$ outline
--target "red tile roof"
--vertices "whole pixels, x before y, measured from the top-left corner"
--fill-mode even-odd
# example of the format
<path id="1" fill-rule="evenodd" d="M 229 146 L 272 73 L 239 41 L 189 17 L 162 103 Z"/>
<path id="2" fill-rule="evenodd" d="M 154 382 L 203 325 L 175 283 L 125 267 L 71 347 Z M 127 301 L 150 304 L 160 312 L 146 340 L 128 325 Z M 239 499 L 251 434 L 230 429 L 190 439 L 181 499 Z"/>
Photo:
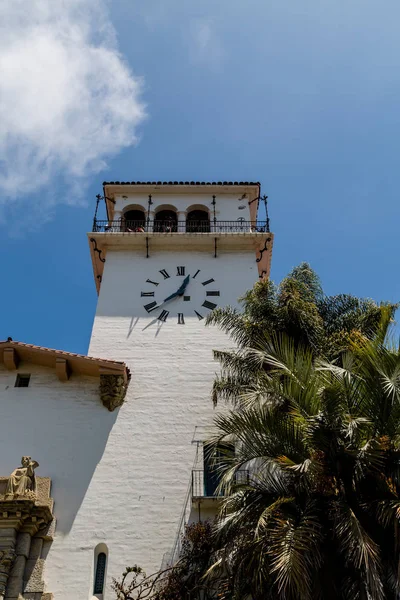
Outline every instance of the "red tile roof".
<path id="1" fill-rule="evenodd" d="M 125 373 L 129 378 L 129 370 L 125 363 L 121 361 L 116 361 L 108 359 L 98 358 L 80 354 L 68 352 L 16 341 L 10 338 L 5 341 L 0 341 L 0 361 L 3 362 L 3 354 L 5 349 L 13 348 L 17 353 L 21 360 L 38 364 L 45 366 L 55 367 L 55 359 L 60 358 L 67 360 L 73 371 L 78 373 L 94 375 L 99 374 L 97 368 L 105 368 L 111 372 L 118 372 Z"/>
<path id="2" fill-rule="evenodd" d="M 112 181 L 108 182 L 103 182 L 103 186 L 110 185 L 181 185 L 206 186 L 210 185 L 215 186 L 215 185 L 226 186 L 260 186 L 260 182 L 252 182 L 242 181 L 238 182 L 226 181 L 213 182 L 187 181 L 167 181 L 130 181 L 132 182 L 124 181 Z"/>

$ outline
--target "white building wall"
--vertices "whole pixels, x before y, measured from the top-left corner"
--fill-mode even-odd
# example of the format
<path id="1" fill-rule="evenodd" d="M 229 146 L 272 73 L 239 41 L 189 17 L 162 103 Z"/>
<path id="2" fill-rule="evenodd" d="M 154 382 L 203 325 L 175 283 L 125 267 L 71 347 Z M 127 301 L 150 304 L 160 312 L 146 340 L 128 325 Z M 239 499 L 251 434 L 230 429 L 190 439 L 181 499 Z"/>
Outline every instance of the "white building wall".
<path id="1" fill-rule="evenodd" d="M 212 202 L 212 198 L 213 194 L 178 194 L 152 193 L 152 199 L 151 212 L 156 213 L 159 208 L 167 205 L 176 208 L 180 220 L 184 220 L 184 214 L 189 208 L 195 206 L 203 206 L 209 210 L 212 220 L 214 213 L 214 208 Z M 216 202 L 215 206 L 216 214 L 216 218 L 221 221 L 236 221 L 240 216 L 250 221 L 250 212 L 247 199 L 239 200 L 242 194 L 237 193 L 235 194 L 222 193 L 216 195 Z M 122 195 L 116 197 L 115 212 L 118 216 L 127 207 L 133 205 L 138 207 L 142 207 L 146 213 L 148 209 L 148 195 L 144 194 L 132 194 L 124 197 Z M 239 206 L 245 206 L 245 209 L 239 210 Z"/>
<path id="2" fill-rule="evenodd" d="M 200 282 L 214 277 L 213 289 L 220 290 L 220 298 L 209 298 L 221 305 L 236 304 L 237 298 L 253 285 L 258 276 L 254 253 L 226 253 L 215 259 L 207 253 L 188 253 L 161 252 L 148 258 L 137 257 L 130 252 L 109 252 L 107 258 L 89 352 L 93 355 L 106 355 L 126 362 L 133 374 L 126 402 L 122 407 L 110 436 L 106 451 L 96 473 L 108 492 L 105 498 L 97 499 L 97 514 L 110 506 L 114 515 L 110 524 L 103 520 L 110 552 L 109 576 L 118 576 L 126 564 L 140 564 L 149 572 L 159 569 L 164 555 L 172 549 L 190 481 L 196 450 L 195 437 L 200 432 L 210 431 L 214 414 L 210 393 L 218 366 L 213 359 L 213 349 L 227 347 L 227 337 L 214 327 L 207 327 L 194 315 L 194 308 L 205 315 L 208 311 L 201 307 L 206 287 Z M 200 268 L 201 281 L 192 281 L 186 291 L 193 300 L 189 303 L 174 299 L 169 305 L 170 315 L 164 324 L 155 320 L 159 312 L 147 314 L 143 306 L 150 298 L 141 298 L 140 293 L 152 288 L 144 283 L 148 278 L 165 284 L 166 295 L 177 288 L 177 278 L 173 274 L 178 265 L 184 265 L 187 273 L 194 274 Z M 175 314 L 181 310 L 185 311 L 185 325 L 177 325 Z M 165 283 L 159 272 L 162 268 L 172 275 Z"/>
<path id="3" fill-rule="evenodd" d="M 58 380 L 55 370 L 21 362 L 17 372 L 31 374 L 29 388 L 15 388 L 16 372 L 7 370 L 0 364 L 0 474 L 7 477 L 20 463 L 21 456 L 28 455 L 38 461 L 40 466 L 36 471 L 38 476 L 51 477 L 57 523 L 56 538 L 52 544 L 46 561 L 45 580 L 57 599 L 87 599 L 91 590 L 90 584 L 93 568 L 93 548 L 102 538 L 102 528 L 90 527 L 79 518 L 80 510 L 86 506 L 86 495 L 105 449 L 108 437 L 118 414 L 108 412 L 101 403 L 98 390 L 100 381 L 96 378 L 72 375 L 68 382 L 63 383 Z"/>
<path id="4" fill-rule="evenodd" d="M 53 370 L 20 364 L 19 372 L 32 372 L 30 388 L 14 388 L 15 373 L 0 369 L 0 472 L 7 475 L 17 466 L 22 455 L 29 454 L 41 464 L 36 474 L 52 477 L 57 523 L 56 537 L 47 556 L 45 579 L 56 600 L 86 600 L 92 598 L 95 548 L 104 543 L 108 547 L 107 585 L 104 600 L 115 598 L 110 588 L 112 577 L 119 577 L 127 565 L 140 564 L 150 573 L 160 568 L 164 554 L 172 550 L 185 501 L 196 451 L 195 431 L 209 431 L 214 415 L 210 392 L 218 365 L 213 360 L 212 349 L 228 346 L 227 337 L 214 327 L 206 328 L 194 313 L 195 309 L 205 315 L 208 311 L 201 306 L 207 288 L 201 282 L 214 277 L 212 288 L 220 291 L 220 297 L 210 299 L 222 306 L 236 303 L 236 299 L 252 286 L 258 276 L 254 253 L 225 253 L 217 258 L 207 253 L 191 253 L 189 247 L 186 253 L 162 252 L 154 253 L 147 259 L 128 251 L 109 251 L 90 344 L 90 355 L 125 361 L 131 370 L 132 377 L 125 403 L 119 410 L 109 413 L 100 403 L 97 379 L 72 376 L 69 382 L 61 383 Z M 165 324 L 157 321 L 157 313 L 148 314 L 142 306 L 151 299 L 141 297 L 141 291 L 153 289 L 144 281 L 148 278 L 161 283 L 156 289 L 161 299 L 176 289 L 182 279 L 175 276 L 176 266 L 186 266 L 186 273 L 194 274 L 200 268 L 199 280 L 191 282 L 187 290 L 192 302 L 185 303 L 180 299 L 169 303 L 170 316 Z M 182 310 L 185 315 L 185 325 L 178 325 L 176 314 Z M 172 276 L 164 282 L 159 272 L 165 268 Z"/>

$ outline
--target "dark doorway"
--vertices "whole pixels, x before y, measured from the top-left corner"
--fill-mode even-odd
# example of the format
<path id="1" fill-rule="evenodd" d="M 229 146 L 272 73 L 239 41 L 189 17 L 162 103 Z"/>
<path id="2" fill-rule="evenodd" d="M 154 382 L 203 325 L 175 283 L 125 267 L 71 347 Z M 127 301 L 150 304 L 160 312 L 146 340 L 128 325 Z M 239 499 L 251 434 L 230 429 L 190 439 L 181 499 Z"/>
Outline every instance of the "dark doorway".
<path id="1" fill-rule="evenodd" d="M 140 210 L 129 210 L 123 214 L 122 225 L 124 231 L 132 232 L 139 231 L 144 231 L 146 223 L 145 212 Z"/>
<path id="2" fill-rule="evenodd" d="M 188 213 L 186 223 L 186 232 L 210 232 L 210 225 L 209 216 L 208 212 L 201 210 L 194 210 Z"/>
<path id="3" fill-rule="evenodd" d="M 225 460 L 234 454 L 234 446 L 230 444 L 219 444 L 213 451 L 212 455 L 210 457 L 210 451 L 205 444 L 203 453 L 204 459 L 204 495 L 207 497 L 212 497 L 217 495 L 217 488 L 221 479 L 220 469 Z"/>
<path id="4" fill-rule="evenodd" d="M 177 232 L 177 215 L 174 211 L 170 210 L 163 210 L 156 213 L 154 224 L 154 231 L 159 232 Z"/>

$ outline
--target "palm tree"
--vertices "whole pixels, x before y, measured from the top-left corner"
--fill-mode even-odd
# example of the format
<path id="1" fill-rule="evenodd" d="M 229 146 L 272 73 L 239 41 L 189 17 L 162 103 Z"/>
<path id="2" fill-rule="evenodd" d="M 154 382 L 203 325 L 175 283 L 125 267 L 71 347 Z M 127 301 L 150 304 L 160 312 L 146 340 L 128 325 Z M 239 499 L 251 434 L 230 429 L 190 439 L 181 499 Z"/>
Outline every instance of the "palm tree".
<path id="1" fill-rule="evenodd" d="M 229 395 L 240 406 L 216 417 L 217 435 L 210 441 L 212 449 L 220 448 L 222 444 L 234 444 L 236 453 L 228 452 L 218 462 L 225 499 L 218 517 L 215 560 L 212 572 L 226 578 L 227 598 L 303 600 L 383 600 L 400 598 L 400 348 L 385 346 L 384 338 L 392 311 L 388 307 L 374 341 L 364 340 L 342 355 L 340 364 L 316 358 L 312 349 L 281 333 L 264 339 L 258 348 L 247 349 L 245 358 L 258 376 Z M 249 481 L 238 480 L 237 472 L 249 471 Z"/>
<path id="2" fill-rule="evenodd" d="M 369 299 L 360 298 L 347 294 L 328 296 L 324 294 L 319 278 L 308 263 L 302 263 L 291 271 L 278 286 L 269 280 L 257 282 L 241 299 L 244 310 L 240 311 L 228 307 L 214 310 L 208 317 L 208 323 L 216 325 L 226 332 L 241 347 L 251 345 L 254 337 L 266 332 L 283 332 L 299 342 L 310 346 L 316 354 L 323 354 L 328 358 L 333 358 L 352 341 L 352 335 L 357 332 L 370 339 L 379 326 L 381 316 L 380 305 Z M 392 311 L 392 317 L 398 305 L 385 303 Z"/>
<path id="3" fill-rule="evenodd" d="M 355 342 L 360 343 L 367 339 L 373 339 L 379 329 L 383 311 L 393 317 L 398 304 L 383 303 L 379 305 L 370 299 L 359 298 L 346 294 L 328 296 L 323 293 L 319 278 L 307 263 L 303 263 L 297 267 L 277 286 L 270 281 L 258 282 L 242 299 L 243 311 L 229 307 L 217 309 L 211 312 L 207 320 L 207 325 L 215 325 L 228 334 L 235 344 L 236 349 L 231 351 L 214 351 L 214 357 L 221 362 L 222 371 L 213 388 L 213 399 L 216 404 L 219 397 L 229 401 L 236 397 L 242 388 L 248 388 L 250 382 L 263 375 L 258 362 L 246 358 L 250 348 L 250 356 L 256 350 L 263 353 L 272 332 L 287 334 L 295 343 L 309 348 L 313 355 L 332 360 L 338 357 Z"/>

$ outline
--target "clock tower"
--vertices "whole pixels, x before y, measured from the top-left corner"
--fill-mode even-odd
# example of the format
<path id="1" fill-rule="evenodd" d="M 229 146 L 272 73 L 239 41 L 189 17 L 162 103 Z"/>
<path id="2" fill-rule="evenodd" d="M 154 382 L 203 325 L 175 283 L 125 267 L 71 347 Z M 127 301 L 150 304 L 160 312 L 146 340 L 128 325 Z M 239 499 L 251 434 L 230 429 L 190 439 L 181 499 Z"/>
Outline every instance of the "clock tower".
<path id="1" fill-rule="evenodd" d="M 261 188 L 258 183 L 246 182 L 205 183 L 201 182 L 110 182 L 103 185 L 108 219 L 102 221 L 95 217 L 92 232 L 88 234 L 98 301 L 89 350 L 90 356 L 104 356 L 127 363 L 131 373 L 131 381 L 124 404 L 116 413 L 104 452 L 92 480 L 88 493 L 96 496 L 96 511 L 87 514 L 87 521 L 107 548 L 108 563 L 107 576 L 119 577 L 126 565 L 140 564 L 149 574 L 176 558 L 180 535 L 187 521 L 214 516 L 218 500 L 215 496 L 215 482 L 208 472 L 203 453 L 203 443 L 211 433 L 214 413 L 210 392 L 218 366 L 213 359 L 213 349 L 228 347 L 229 341 L 217 328 L 205 326 L 206 316 L 217 307 L 237 306 L 239 298 L 260 279 L 269 276 L 273 236 L 266 221 L 256 221 Z"/>

